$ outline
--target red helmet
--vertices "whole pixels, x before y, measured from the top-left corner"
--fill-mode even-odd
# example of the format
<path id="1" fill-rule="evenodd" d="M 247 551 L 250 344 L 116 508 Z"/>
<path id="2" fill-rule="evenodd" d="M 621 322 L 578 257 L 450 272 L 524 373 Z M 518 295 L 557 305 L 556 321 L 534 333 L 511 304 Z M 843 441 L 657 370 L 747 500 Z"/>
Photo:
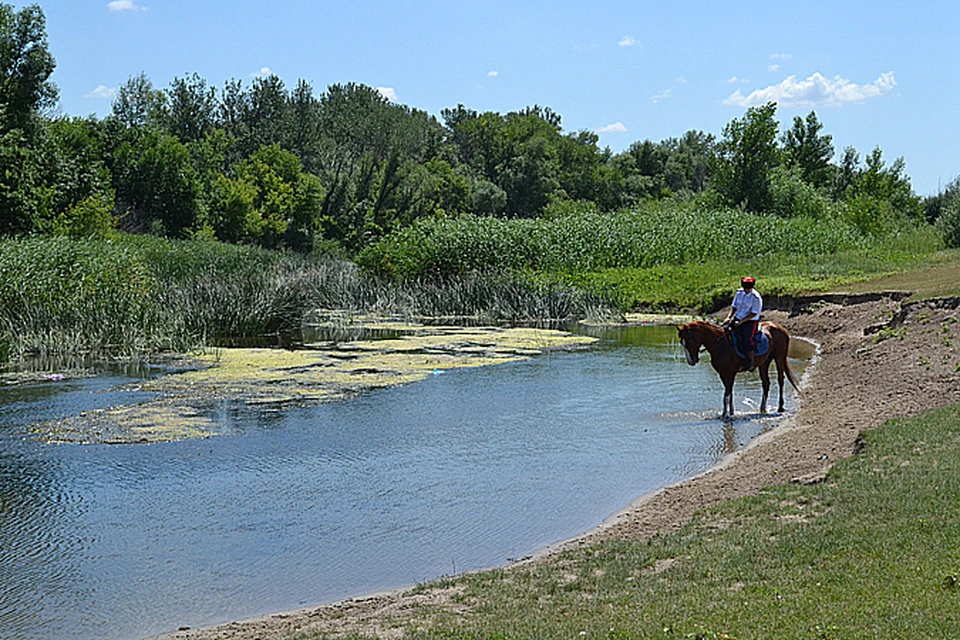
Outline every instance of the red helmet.
<path id="1" fill-rule="evenodd" d="M 741 285 L 745 288 L 752 288 L 755 284 L 755 278 L 749 276 L 741 278 Z"/>

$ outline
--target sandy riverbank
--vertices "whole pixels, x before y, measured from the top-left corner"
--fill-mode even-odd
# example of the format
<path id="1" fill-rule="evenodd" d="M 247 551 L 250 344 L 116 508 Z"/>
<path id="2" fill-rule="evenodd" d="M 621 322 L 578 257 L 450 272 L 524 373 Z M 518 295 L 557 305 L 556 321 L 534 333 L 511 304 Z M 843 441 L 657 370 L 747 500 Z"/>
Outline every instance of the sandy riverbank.
<path id="1" fill-rule="evenodd" d="M 855 453 L 859 434 L 897 416 L 915 415 L 927 410 L 960 402 L 960 324 L 957 320 L 958 299 L 945 299 L 911 304 L 883 300 L 848 306 L 833 304 L 817 305 L 810 311 L 792 316 L 779 312 L 765 313 L 765 318 L 783 323 L 793 334 L 808 337 L 820 344 L 819 356 L 806 378 L 801 408 L 777 427 L 705 474 L 645 496 L 603 526 L 557 548 L 588 545 L 609 538 L 643 538 L 678 529 L 699 509 L 734 498 L 754 494 L 763 487 L 790 482 L 817 482 L 833 464 Z M 455 607 L 446 589 L 436 588 L 391 592 L 293 612 L 281 613 L 207 629 L 176 632 L 165 638 L 198 639 L 280 639 L 307 633 L 360 633 L 387 638 L 402 637 L 402 622 L 413 619 L 424 602 Z M 532 561 L 551 562 L 553 555 L 545 552 Z M 722 388 L 717 382 L 718 410 Z"/>

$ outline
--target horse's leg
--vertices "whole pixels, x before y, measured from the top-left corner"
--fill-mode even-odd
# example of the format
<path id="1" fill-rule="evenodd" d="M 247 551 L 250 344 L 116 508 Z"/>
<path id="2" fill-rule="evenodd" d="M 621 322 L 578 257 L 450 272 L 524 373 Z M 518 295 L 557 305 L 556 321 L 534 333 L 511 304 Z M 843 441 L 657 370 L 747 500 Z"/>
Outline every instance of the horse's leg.
<path id="1" fill-rule="evenodd" d="M 777 361 L 777 375 L 779 390 L 779 399 L 778 412 L 782 414 L 785 410 L 784 399 L 784 377 L 787 363 L 785 351 L 784 354 L 778 354 Z"/>
<path id="2" fill-rule="evenodd" d="M 723 409 L 722 419 L 734 419 L 733 391 L 733 387 L 735 379 L 735 374 L 733 374 L 728 377 L 723 379 L 724 386 Z"/>
<path id="3" fill-rule="evenodd" d="M 762 397 L 760 405 L 760 413 L 765 414 L 766 412 L 766 406 L 768 399 L 770 384 L 769 372 L 770 360 L 768 357 L 759 367 L 759 371 L 762 384 Z"/>

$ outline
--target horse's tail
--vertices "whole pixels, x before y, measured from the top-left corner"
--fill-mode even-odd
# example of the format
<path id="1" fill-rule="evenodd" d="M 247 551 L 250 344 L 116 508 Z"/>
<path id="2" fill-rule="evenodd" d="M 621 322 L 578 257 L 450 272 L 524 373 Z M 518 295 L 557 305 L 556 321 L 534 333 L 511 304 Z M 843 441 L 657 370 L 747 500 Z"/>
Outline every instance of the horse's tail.
<path id="1" fill-rule="evenodd" d="M 785 358 L 784 361 L 785 372 L 791 384 L 800 396 L 802 396 L 802 392 L 791 368 L 790 368 L 788 359 Z"/>
<path id="2" fill-rule="evenodd" d="M 783 360 L 784 370 L 791 384 L 797 392 L 798 394 L 802 396 L 802 392 L 794 374 L 789 364 L 789 360 L 786 354 L 789 353 L 790 340 L 791 340 L 789 333 L 782 326 L 781 329 L 786 339 L 786 347 L 784 353 Z"/>

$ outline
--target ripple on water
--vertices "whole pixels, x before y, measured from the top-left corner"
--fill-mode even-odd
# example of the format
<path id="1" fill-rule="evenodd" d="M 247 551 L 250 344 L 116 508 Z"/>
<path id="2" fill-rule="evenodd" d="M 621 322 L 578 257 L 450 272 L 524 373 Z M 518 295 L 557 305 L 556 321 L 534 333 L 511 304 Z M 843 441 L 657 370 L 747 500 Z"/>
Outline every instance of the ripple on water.
<path id="1" fill-rule="evenodd" d="M 722 389 L 709 366 L 689 367 L 676 357 L 674 344 L 605 344 L 588 352 L 552 354 L 524 363 L 444 374 L 407 387 L 372 392 L 349 401 L 308 408 L 287 407 L 268 416 L 239 406 L 219 406 L 215 414 L 229 437 L 132 447 L 46 445 L 10 436 L 0 441 L 0 637 L 131 638 L 317 603 L 502 563 L 593 527 L 637 496 L 701 470 L 717 459 L 731 442 L 740 444 L 764 427 L 747 415 L 726 425 L 717 419 Z M 15 419 L 1 418 L 0 433 L 16 431 L 31 413 L 47 415 L 92 402 L 82 383 L 56 394 L 2 402 L 27 402 Z M 759 397 L 756 381 L 738 381 L 737 397 Z"/>

